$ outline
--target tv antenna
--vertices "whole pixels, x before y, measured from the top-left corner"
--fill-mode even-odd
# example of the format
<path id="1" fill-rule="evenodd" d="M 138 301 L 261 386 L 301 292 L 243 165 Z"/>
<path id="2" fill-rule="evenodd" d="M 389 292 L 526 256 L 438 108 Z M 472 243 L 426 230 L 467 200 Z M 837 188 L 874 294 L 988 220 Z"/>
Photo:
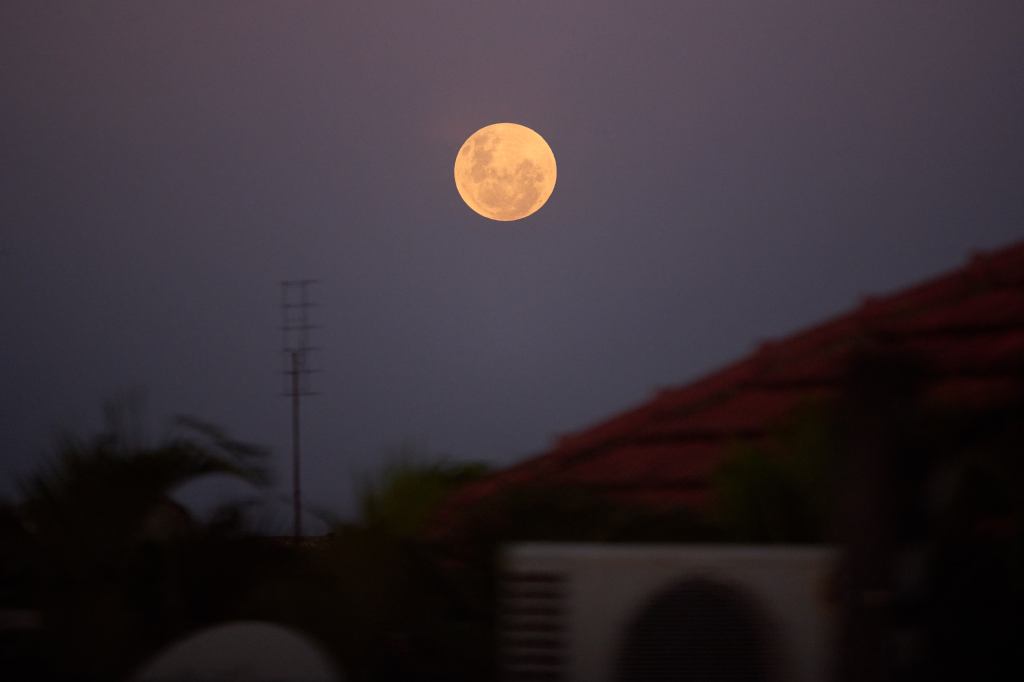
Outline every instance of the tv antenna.
<path id="1" fill-rule="evenodd" d="M 316 327 L 310 323 L 310 309 L 315 307 L 308 290 L 319 281 L 312 279 L 282 280 L 282 351 L 284 386 L 283 395 L 291 398 L 292 473 L 293 479 L 293 535 L 296 540 L 302 537 L 301 468 L 301 440 L 300 417 L 302 397 L 317 395 L 312 389 L 310 375 L 318 370 L 311 369 L 308 362 L 309 353 L 319 349 L 309 344 L 310 334 Z"/>

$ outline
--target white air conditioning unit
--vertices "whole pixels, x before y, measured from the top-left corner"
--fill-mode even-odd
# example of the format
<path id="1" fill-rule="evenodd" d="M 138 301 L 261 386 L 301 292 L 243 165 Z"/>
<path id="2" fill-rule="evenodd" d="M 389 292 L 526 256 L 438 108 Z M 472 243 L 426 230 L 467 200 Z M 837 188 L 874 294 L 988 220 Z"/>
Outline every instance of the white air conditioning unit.
<path id="1" fill-rule="evenodd" d="M 834 610 L 827 597 L 836 555 L 833 549 L 817 547 L 674 545 L 521 544 L 506 547 L 503 553 L 500 626 L 502 667 L 505 681 L 623 682 L 638 680 L 768 680 L 775 682 L 821 682 L 830 679 Z"/>

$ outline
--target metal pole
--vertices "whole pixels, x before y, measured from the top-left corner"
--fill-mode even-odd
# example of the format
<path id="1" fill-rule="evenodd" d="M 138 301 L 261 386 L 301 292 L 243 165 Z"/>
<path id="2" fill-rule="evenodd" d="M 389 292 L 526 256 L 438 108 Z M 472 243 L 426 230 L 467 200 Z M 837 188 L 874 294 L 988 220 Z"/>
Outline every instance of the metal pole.
<path id="1" fill-rule="evenodd" d="M 308 376 L 312 371 L 307 360 L 308 353 L 316 349 L 309 345 L 309 333 L 313 326 L 309 324 L 308 309 L 314 305 L 309 301 L 307 288 L 317 280 L 282 280 L 282 321 L 283 347 L 285 362 L 284 374 L 290 376 L 290 383 L 283 393 L 292 398 L 292 448 L 293 470 L 293 534 L 296 541 L 302 537 L 301 464 L 301 440 L 300 419 L 301 397 L 305 395 L 317 395 L 309 389 Z"/>
<path id="2" fill-rule="evenodd" d="M 293 508 L 294 538 L 297 540 L 302 537 L 301 497 L 300 468 L 301 445 L 300 440 L 300 397 L 299 382 L 301 366 L 300 351 L 292 351 L 291 355 L 292 365 L 291 369 L 292 379 L 292 444 L 293 466 Z"/>

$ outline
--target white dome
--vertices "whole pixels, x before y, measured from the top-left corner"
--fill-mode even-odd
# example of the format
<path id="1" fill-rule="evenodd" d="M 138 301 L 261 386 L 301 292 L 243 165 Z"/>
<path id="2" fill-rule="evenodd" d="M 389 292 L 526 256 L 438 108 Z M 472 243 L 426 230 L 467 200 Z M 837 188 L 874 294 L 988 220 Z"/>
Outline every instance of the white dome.
<path id="1" fill-rule="evenodd" d="M 303 635 L 278 625 L 255 621 L 237 621 L 216 626 L 196 633 L 170 646 L 150 661 L 132 678 L 132 682 L 209 682 L 223 680 L 261 682 L 341 682 L 342 678 L 336 670 L 334 663 Z"/>

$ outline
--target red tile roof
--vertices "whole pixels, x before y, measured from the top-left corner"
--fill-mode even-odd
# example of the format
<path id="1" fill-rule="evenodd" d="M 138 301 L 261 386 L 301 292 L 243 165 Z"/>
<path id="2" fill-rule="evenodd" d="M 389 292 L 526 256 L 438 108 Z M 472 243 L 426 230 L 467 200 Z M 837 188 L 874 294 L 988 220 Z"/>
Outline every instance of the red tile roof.
<path id="1" fill-rule="evenodd" d="M 721 461 L 730 443 L 763 436 L 798 406 L 835 395 L 851 355 L 864 344 L 908 354 L 923 362 L 929 373 L 928 399 L 950 405 L 981 409 L 1019 394 L 1024 378 L 1024 242 L 992 253 L 975 255 L 965 267 L 890 296 L 867 298 L 859 308 L 784 339 L 764 343 L 750 356 L 690 384 L 661 391 L 645 403 L 579 432 L 560 438 L 551 450 L 468 486 L 456 497 L 452 511 L 504 488 L 528 483 L 575 484 L 591 487 L 620 501 L 658 508 L 701 505 L 708 499 L 708 476 Z"/>

